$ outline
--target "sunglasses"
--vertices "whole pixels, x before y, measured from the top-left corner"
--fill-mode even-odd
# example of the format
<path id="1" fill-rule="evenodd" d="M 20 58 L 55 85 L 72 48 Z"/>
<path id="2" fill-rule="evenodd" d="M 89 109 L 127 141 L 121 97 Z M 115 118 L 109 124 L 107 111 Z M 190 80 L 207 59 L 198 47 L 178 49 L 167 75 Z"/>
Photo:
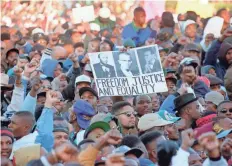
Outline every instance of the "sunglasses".
<path id="1" fill-rule="evenodd" d="M 137 113 L 138 112 L 123 112 L 125 113 L 121 113 L 116 116 L 121 115 L 123 115 L 121 114 L 128 116 L 126 117 L 131 117 L 132 115 L 136 117 Z"/>
<path id="2" fill-rule="evenodd" d="M 222 109 L 220 112 L 224 114 L 228 112 L 232 113 L 232 108 L 228 109 L 229 110 L 225 109 Z"/>

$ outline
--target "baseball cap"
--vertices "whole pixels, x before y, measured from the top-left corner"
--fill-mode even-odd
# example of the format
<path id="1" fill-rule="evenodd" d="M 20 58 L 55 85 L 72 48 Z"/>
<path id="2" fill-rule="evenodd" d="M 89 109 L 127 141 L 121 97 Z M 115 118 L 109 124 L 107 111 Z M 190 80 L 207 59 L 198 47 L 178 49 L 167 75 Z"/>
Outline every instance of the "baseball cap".
<path id="1" fill-rule="evenodd" d="M 195 51 L 199 53 L 201 52 L 200 48 L 195 44 L 194 43 L 190 43 L 186 45 L 185 44 L 184 50 L 187 51 Z"/>
<path id="2" fill-rule="evenodd" d="M 80 100 L 82 99 L 78 100 L 74 103 L 74 108 L 73 110 L 76 115 L 77 119 L 77 122 L 82 129 L 86 129 L 89 125 L 90 123 L 90 119 L 88 119 L 84 116 L 93 117 L 96 113 L 93 107 L 89 103 L 84 100 Z"/>
<path id="3" fill-rule="evenodd" d="M 107 123 L 108 123 L 112 120 L 115 120 L 113 121 L 117 122 L 117 119 L 110 113 L 104 114 L 106 113 L 99 113 L 94 116 L 93 117 L 91 120 L 90 124 L 92 124 L 99 121 L 103 121 Z"/>
<path id="4" fill-rule="evenodd" d="M 99 11 L 99 15 L 101 18 L 105 18 L 105 19 L 110 17 L 111 13 L 109 8 L 105 7 L 101 8 Z"/>
<path id="5" fill-rule="evenodd" d="M 94 96 L 98 98 L 98 94 L 97 93 L 93 88 L 88 87 L 84 87 L 80 89 L 79 92 L 79 96 L 82 96 L 84 92 L 88 91 L 92 93 Z"/>
<path id="6" fill-rule="evenodd" d="M 140 131 L 145 131 L 154 127 L 159 126 L 163 126 L 174 123 L 173 121 L 169 121 L 165 120 L 157 113 L 149 113 L 144 115 L 140 118 L 138 123 L 138 127 Z"/>
<path id="7" fill-rule="evenodd" d="M 59 124 L 57 124 L 53 126 L 53 132 L 63 132 L 67 134 L 69 134 L 69 132 L 68 127 L 64 127 L 66 126 Z"/>
<path id="8" fill-rule="evenodd" d="M 216 85 L 220 85 L 224 82 L 219 78 L 210 74 L 206 74 L 205 76 L 207 77 L 210 82 L 210 86 Z"/>
<path id="9" fill-rule="evenodd" d="M 167 121 L 170 121 L 174 123 L 180 120 L 182 118 L 178 117 L 177 117 L 173 114 L 172 114 L 165 110 L 159 110 L 158 113 L 161 118 Z"/>
<path id="10" fill-rule="evenodd" d="M 45 34 L 44 33 L 44 31 L 40 28 L 35 28 L 34 30 L 33 28 L 32 35 L 39 33 Z"/>
<path id="11" fill-rule="evenodd" d="M 85 131 L 84 135 L 84 139 L 86 139 L 87 138 L 89 133 L 95 129 L 99 128 L 106 132 L 110 130 L 111 129 L 109 124 L 103 121 L 97 121 L 99 122 L 92 123 Z"/>
<path id="12" fill-rule="evenodd" d="M 196 26 L 196 22 L 192 20 L 186 20 L 183 25 L 184 32 L 186 30 L 187 26 L 192 25 L 190 24 L 195 24 Z"/>
<path id="13" fill-rule="evenodd" d="M 223 100 L 224 102 L 224 96 L 220 93 L 216 91 L 210 91 L 212 92 L 208 92 L 205 96 L 205 101 L 207 101 L 211 102 L 216 105 L 218 106 L 220 102 L 221 103 Z"/>
<path id="14" fill-rule="evenodd" d="M 81 83 L 82 82 L 86 82 L 90 84 L 91 82 L 91 81 L 90 77 L 89 77 L 85 75 L 81 75 L 77 77 L 76 76 L 75 84 Z"/>
<path id="15" fill-rule="evenodd" d="M 228 129 L 230 130 L 225 130 L 220 132 L 217 136 L 218 139 L 225 137 L 231 133 L 232 133 L 232 129 Z"/>
<path id="16" fill-rule="evenodd" d="M 30 63 L 30 56 L 29 58 L 28 54 L 20 54 L 19 57 L 21 59 L 27 59 Z"/>
<path id="17" fill-rule="evenodd" d="M 134 154 L 137 158 L 141 157 L 141 156 L 143 153 L 143 151 L 137 148 L 129 148 L 128 146 L 124 145 L 123 145 L 119 147 L 112 151 L 114 152 L 111 153 L 116 154 L 117 153 L 121 153 L 125 154 L 125 156 L 129 154 Z"/>
<path id="18" fill-rule="evenodd" d="M 94 23 L 90 23 L 90 30 L 95 31 L 100 31 L 100 26 L 98 24 Z"/>
<path id="19" fill-rule="evenodd" d="M 198 65 L 198 64 L 194 59 L 187 57 L 185 58 L 181 61 L 178 69 L 178 73 L 181 73 L 183 69 L 184 66 L 193 66 L 195 69 Z"/>

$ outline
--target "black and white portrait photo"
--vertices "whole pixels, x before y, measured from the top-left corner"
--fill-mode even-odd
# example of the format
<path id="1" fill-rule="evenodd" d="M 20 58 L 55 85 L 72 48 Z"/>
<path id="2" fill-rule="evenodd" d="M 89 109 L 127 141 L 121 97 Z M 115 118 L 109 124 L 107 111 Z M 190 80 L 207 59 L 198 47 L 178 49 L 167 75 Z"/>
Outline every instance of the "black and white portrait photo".
<path id="1" fill-rule="evenodd" d="M 113 55 L 116 67 L 117 75 L 119 77 L 127 77 L 138 76 L 139 74 L 138 66 L 137 63 L 134 50 L 129 52 L 114 52 Z"/>
<path id="2" fill-rule="evenodd" d="M 144 47 L 146 48 L 137 49 L 137 54 L 140 62 L 141 70 L 142 68 L 142 73 L 145 74 L 157 72 L 161 71 L 161 65 L 159 61 L 159 54 L 156 53 L 155 47 Z"/>
<path id="3" fill-rule="evenodd" d="M 115 71 L 113 64 L 114 64 L 112 56 L 112 53 L 108 52 L 109 53 L 99 53 L 96 58 L 97 63 L 93 64 L 93 65 L 95 72 L 97 78 L 107 78 L 114 77 L 116 76 Z M 110 62 L 109 60 L 110 58 Z"/>

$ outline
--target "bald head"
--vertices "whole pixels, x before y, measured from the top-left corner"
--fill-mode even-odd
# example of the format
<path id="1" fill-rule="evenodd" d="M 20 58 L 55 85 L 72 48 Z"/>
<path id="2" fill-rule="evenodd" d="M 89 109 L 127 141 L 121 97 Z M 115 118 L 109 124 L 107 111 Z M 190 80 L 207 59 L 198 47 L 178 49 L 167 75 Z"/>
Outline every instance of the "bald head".
<path id="1" fill-rule="evenodd" d="M 51 55 L 53 59 L 58 59 L 56 60 L 66 58 L 67 54 L 67 52 L 63 47 L 59 46 L 55 46 L 52 51 L 52 54 Z"/>

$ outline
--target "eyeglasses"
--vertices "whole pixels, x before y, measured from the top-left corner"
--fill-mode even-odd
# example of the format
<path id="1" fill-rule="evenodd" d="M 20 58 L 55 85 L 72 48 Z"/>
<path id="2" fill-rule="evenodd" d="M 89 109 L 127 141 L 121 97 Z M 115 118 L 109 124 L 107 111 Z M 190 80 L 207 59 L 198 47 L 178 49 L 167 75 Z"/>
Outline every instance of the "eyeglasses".
<path id="1" fill-rule="evenodd" d="M 128 116 L 126 117 L 131 117 L 132 115 L 136 117 L 137 113 L 138 112 L 125 112 L 123 113 L 118 114 L 115 116 L 121 115 L 123 115 L 121 114 Z"/>
<path id="2" fill-rule="evenodd" d="M 220 112 L 224 114 L 228 112 L 232 113 L 232 108 L 229 109 L 225 109 L 225 108 L 220 111 Z"/>

